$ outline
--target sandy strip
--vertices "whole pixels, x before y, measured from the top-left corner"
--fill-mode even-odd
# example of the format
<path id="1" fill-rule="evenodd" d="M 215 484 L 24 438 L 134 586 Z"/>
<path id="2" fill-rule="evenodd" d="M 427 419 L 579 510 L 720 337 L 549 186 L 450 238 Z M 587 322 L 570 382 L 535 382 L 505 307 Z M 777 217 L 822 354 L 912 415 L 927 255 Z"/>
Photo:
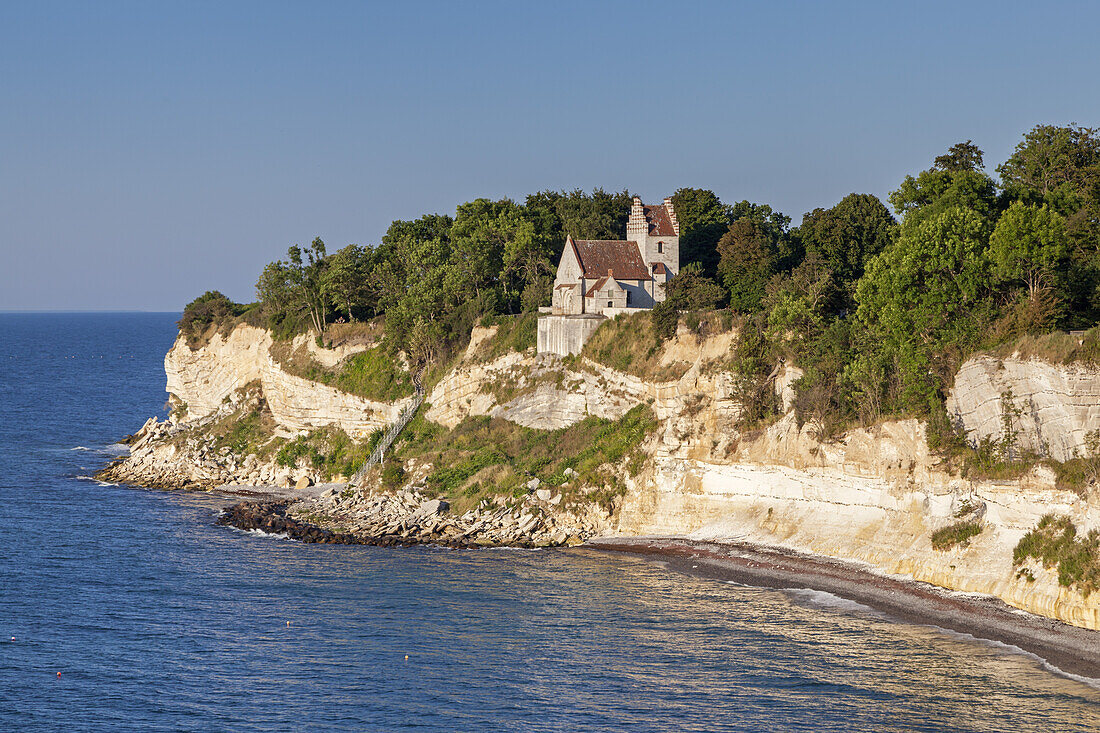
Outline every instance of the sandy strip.
<path id="1" fill-rule="evenodd" d="M 702 542 L 676 538 L 636 537 L 592 539 L 584 546 L 663 560 L 673 569 L 698 576 L 726 580 L 754 586 L 781 589 L 809 588 L 828 592 L 865 605 L 903 621 L 932 625 L 1015 646 L 1040 657 L 1066 673 L 1100 680 L 1100 632 L 1077 627 L 1052 619 L 1022 612 L 995 598 L 954 593 L 927 583 L 878 575 L 852 563 L 775 548 L 732 542 Z"/>

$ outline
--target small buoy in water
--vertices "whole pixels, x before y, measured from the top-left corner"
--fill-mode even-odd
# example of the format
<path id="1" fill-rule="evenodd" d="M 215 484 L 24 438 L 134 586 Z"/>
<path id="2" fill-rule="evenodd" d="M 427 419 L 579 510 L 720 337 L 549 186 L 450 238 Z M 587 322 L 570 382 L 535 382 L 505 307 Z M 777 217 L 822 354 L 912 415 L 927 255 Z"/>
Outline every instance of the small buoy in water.
<path id="1" fill-rule="evenodd" d="M 57 678 L 60 678 L 61 677 L 61 673 L 59 672 L 57 672 Z"/>
<path id="2" fill-rule="evenodd" d="M 16 639 L 13 635 L 11 638 L 12 643 L 13 641 L 14 643 Z"/>
<path id="3" fill-rule="evenodd" d="M 290 620 L 286 621 L 286 626 L 289 627 L 290 627 L 290 622 L 288 621 Z"/>
<path id="4" fill-rule="evenodd" d="M 404 658 L 407 661 L 409 658 L 410 657 L 406 654 Z"/>

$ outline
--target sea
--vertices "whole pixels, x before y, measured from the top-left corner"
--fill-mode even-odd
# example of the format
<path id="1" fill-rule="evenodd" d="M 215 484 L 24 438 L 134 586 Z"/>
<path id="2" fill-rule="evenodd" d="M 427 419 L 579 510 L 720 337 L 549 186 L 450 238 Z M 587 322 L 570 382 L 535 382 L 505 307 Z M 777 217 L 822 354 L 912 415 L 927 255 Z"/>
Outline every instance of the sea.
<path id="1" fill-rule="evenodd" d="M 165 409 L 163 356 L 174 340 L 176 314 L 123 313 L 25 314 L 0 313 L 0 731 L 1011 731 L 1100 731 L 1100 688 L 1012 648 L 890 618 L 849 601 L 808 589 L 769 590 L 683 575 L 654 562 L 584 549 L 464 550 L 313 545 L 216 526 L 217 513 L 232 499 L 212 494 L 158 491 L 96 482 L 90 475 L 125 449 L 116 441 Z"/>

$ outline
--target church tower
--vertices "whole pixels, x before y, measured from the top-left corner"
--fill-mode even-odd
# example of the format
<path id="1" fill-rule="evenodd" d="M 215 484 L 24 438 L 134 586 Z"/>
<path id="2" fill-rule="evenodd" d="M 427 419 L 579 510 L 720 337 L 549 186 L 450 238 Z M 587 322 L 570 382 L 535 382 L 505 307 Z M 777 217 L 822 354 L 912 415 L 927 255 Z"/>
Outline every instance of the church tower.
<path id="1" fill-rule="evenodd" d="M 661 205 L 645 206 L 639 197 L 634 196 L 626 233 L 627 240 L 637 243 L 643 260 L 655 284 L 663 284 L 679 271 L 679 225 L 671 199 L 666 197 Z M 659 301 L 664 299 L 662 290 L 655 288 L 653 294 L 654 299 Z"/>

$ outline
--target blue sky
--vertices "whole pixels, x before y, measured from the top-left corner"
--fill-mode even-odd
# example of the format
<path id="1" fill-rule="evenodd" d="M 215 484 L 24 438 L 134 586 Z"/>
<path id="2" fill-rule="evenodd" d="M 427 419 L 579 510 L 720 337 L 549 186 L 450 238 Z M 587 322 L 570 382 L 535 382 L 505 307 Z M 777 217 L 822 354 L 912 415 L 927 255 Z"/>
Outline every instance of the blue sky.
<path id="1" fill-rule="evenodd" d="M 220 289 L 235 300 L 253 300 L 253 282 L 265 263 L 284 255 L 287 246 L 321 236 L 331 247 L 375 243 L 393 219 L 452 212 L 458 203 L 481 196 L 518 198 L 542 188 L 628 189 L 654 201 L 683 186 L 713 188 L 724 200 L 766 202 L 794 218 L 854 191 L 885 195 L 954 142 L 971 138 L 984 149 L 990 169 L 1007 157 L 1024 132 L 1039 123 L 1100 125 L 1100 59 L 1095 42 L 1100 3 L 888 3 L 884 2 L 631 3 L 38 2 L 0 4 L 0 309 L 176 310 L 205 289 Z"/>

